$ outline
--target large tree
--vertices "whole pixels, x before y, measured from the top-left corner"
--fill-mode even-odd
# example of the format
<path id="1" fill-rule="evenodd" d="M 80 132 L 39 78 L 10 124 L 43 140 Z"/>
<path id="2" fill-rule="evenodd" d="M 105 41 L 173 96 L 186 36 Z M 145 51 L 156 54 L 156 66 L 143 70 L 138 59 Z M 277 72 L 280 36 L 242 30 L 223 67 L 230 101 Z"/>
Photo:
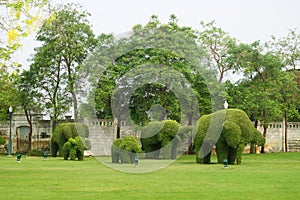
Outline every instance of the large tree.
<path id="1" fill-rule="evenodd" d="M 76 121 L 78 113 L 77 111 L 78 103 L 75 88 L 75 81 L 77 77 L 77 73 L 83 61 L 84 61 L 88 54 L 95 46 L 97 41 L 94 36 L 93 32 L 87 18 L 90 14 L 86 11 L 82 10 L 80 6 L 73 4 L 67 4 L 61 9 L 55 12 L 55 17 L 51 20 L 45 21 L 37 34 L 37 40 L 43 43 L 40 50 L 44 49 L 44 52 L 40 51 L 42 57 L 52 60 L 46 64 L 50 64 L 47 68 L 56 68 L 54 74 L 60 73 L 60 80 L 58 83 L 58 87 L 64 87 L 68 91 L 72 98 L 74 117 Z M 47 52 L 52 50 L 52 53 Z"/>
<path id="2" fill-rule="evenodd" d="M 240 44 L 231 50 L 231 59 L 235 60 L 236 64 L 243 68 L 245 79 L 239 83 L 235 87 L 231 86 L 228 91 L 232 101 L 230 102 L 233 107 L 235 106 L 246 111 L 248 115 L 262 123 L 264 129 L 263 134 L 266 137 L 269 122 L 277 120 L 281 120 L 284 115 L 287 119 L 286 115 L 289 110 L 294 109 L 295 102 L 294 97 L 297 90 L 293 74 L 282 71 L 284 65 L 279 57 L 273 52 L 264 52 L 264 47 L 259 44 L 259 42 L 255 42 L 251 44 Z M 264 152 L 264 148 L 262 146 L 262 152 Z"/>
<path id="3" fill-rule="evenodd" d="M 203 23 L 205 22 L 201 21 L 202 29 L 200 33 L 199 34 L 198 40 L 200 44 L 201 45 L 205 48 L 208 53 L 208 57 L 210 62 L 211 69 L 216 69 L 218 72 L 218 81 L 221 82 L 224 80 L 224 76 L 231 70 L 233 71 L 237 71 L 237 65 L 234 64 L 229 57 L 230 55 L 229 50 L 235 45 L 236 41 L 237 40 L 232 37 L 226 32 L 219 27 L 216 26 L 214 21 L 207 23 Z"/>
<path id="4" fill-rule="evenodd" d="M 272 41 L 271 41 L 267 43 L 268 48 L 269 48 L 273 51 L 281 58 L 287 69 L 292 69 L 294 70 L 299 69 L 300 63 L 300 34 L 298 29 L 290 29 L 288 33 L 285 37 L 277 38 L 274 36 L 272 36 Z"/>
<path id="5" fill-rule="evenodd" d="M 27 36 L 31 33 L 35 31 L 37 27 L 41 24 L 41 21 L 49 17 L 51 12 L 50 11 L 49 1 L 47 0 L 40 1 L 36 0 L 20 0 L 16 1 L 12 0 L 2 0 L 0 3 L 0 35 L 1 33 L 0 42 L 0 113 L 0 121 L 7 119 L 7 112 L 10 105 L 14 107 L 14 111 L 18 105 L 18 94 L 17 89 L 14 82 L 18 75 L 18 69 L 20 64 L 16 62 L 12 56 L 21 46 L 21 39 Z"/>
<path id="6" fill-rule="evenodd" d="M 127 105 L 130 107 L 133 121 L 139 124 L 143 124 L 150 120 L 151 105 L 155 105 L 159 104 L 167 109 L 168 116 L 162 116 L 170 119 L 172 115 L 176 119 L 180 118 L 180 109 L 185 110 L 186 120 L 191 125 L 198 116 L 196 110 L 199 110 L 199 105 L 194 106 L 191 102 L 200 101 L 203 114 L 211 111 L 211 107 L 210 96 L 207 85 L 208 78 L 204 78 L 205 75 L 203 67 L 203 50 L 197 46 L 196 40 L 197 36 L 195 31 L 188 27 L 180 27 L 177 23 L 177 19 L 173 14 L 168 24 L 161 24 L 156 16 L 152 16 L 150 20 L 145 26 L 139 25 L 133 26 L 133 31 L 129 37 L 118 39 L 111 35 L 101 35 L 99 38 L 100 50 L 88 61 L 86 73 L 91 74 L 91 79 L 97 83 L 93 86 L 96 88 L 91 99 L 96 108 L 99 117 L 110 117 L 113 113 L 118 125 L 117 137 L 120 137 L 119 131 L 122 118 Z M 178 101 L 185 105 L 179 109 Z M 183 99 L 185 94 L 189 98 Z M 194 92 L 191 92 L 194 85 Z M 171 74 L 174 78 L 169 78 Z M 93 67 L 97 68 L 95 71 Z"/>
<path id="7" fill-rule="evenodd" d="M 24 70 L 18 77 L 15 82 L 16 87 L 17 85 L 18 93 L 18 104 L 24 113 L 29 126 L 28 143 L 28 153 L 30 154 L 32 143 L 33 126 L 34 116 L 37 117 L 38 114 L 42 113 L 43 109 L 42 108 L 42 101 L 41 101 L 43 94 L 38 91 L 34 86 L 35 85 L 36 85 L 31 77 L 35 77 L 30 70 Z"/>

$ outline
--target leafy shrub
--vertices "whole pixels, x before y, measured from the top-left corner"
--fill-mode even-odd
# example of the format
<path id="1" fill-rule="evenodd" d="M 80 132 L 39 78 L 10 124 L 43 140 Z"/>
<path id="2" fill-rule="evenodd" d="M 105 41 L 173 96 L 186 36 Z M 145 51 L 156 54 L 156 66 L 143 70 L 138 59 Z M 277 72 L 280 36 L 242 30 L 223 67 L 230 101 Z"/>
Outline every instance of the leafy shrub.
<path id="1" fill-rule="evenodd" d="M 4 145 L 6 142 L 6 141 L 1 135 L 0 137 L 0 145 Z"/>
<path id="2" fill-rule="evenodd" d="M 121 138 L 117 139 L 114 141 L 111 149 L 112 151 L 112 162 L 115 163 L 119 163 L 119 161 L 120 159 L 122 163 L 132 163 L 134 162 L 135 154 L 137 153 L 141 153 L 142 151 L 142 150 L 137 140 L 134 136 L 126 136 L 125 138 Z"/>
<path id="3" fill-rule="evenodd" d="M 89 134 L 89 132 L 88 128 L 85 124 L 75 123 L 60 123 L 55 129 L 52 135 L 51 140 L 51 152 L 53 157 L 55 157 L 57 156 L 57 152 L 59 152 L 59 156 L 62 156 L 62 151 L 63 145 L 67 142 L 69 138 L 76 138 L 74 137 L 79 136 L 82 138 L 88 138 Z"/>
<path id="4" fill-rule="evenodd" d="M 63 149 L 63 154 L 64 160 L 68 160 L 69 157 L 72 160 L 76 160 L 74 159 L 78 158 L 78 160 L 83 160 L 84 154 L 84 146 L 81 139 L 78 136 L 74 138 L 69 138 L 69 140 L 64 144 Z"/>
<path id="5" fill-rule="evenodd" d="M 172 158 L 172 159 L 176 158 L 176 153 L 177 145 L 180 140 L 180 137 L 176 137 L 177 134 L 180 127 L 179 123 L 173 120 L 166 120 L 162 121 L 157 121 L 151 122 L 141 130 L 141 138 L 142 148 L 146 153 L 146 158 L 157 158 L 162 150 L 163 156 L 164 158 L 168 159 Z"/>

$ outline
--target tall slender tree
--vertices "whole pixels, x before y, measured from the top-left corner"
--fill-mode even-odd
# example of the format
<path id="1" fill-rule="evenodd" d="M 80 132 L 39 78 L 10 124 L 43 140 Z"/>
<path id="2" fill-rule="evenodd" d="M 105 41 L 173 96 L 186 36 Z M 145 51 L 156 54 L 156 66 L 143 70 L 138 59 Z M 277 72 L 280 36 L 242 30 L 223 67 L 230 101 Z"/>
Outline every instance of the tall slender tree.
<path id="1" fill-rule="evenodd" d="M 91 26 L 87 18 L 90 14 L 82 9 L 79 5 L 73 4 L 68 4 L 61 9 L 55 12 L 55 17 L 51 20 L 45 21 L 37 34 L 37 40 L 43 43 L 43 48 L 48 48 L 56 53 L 46 55 L 47 52 L 42 56 L 47 57 L 52 56 L 52 61 L 50 68 L 56 67 L 61 73 L 61 77 L 66 85 L 66 90 L 71 94 L 73 105 L 74 118 L 77 120 L 78 111 L 77 113 L 78 101 L 75 89 L 75 81 L 77 77 L 77 73 L 82 63 L 85 59 L 90 51 L 95 47 L 97 41 L 94 36 Z"/>

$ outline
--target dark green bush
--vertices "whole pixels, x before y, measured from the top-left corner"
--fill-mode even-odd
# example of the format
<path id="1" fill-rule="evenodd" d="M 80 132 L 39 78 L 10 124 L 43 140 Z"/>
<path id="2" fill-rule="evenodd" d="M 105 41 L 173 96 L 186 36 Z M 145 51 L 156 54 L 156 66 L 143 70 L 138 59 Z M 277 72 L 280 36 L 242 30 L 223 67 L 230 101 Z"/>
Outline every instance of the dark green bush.
<path id="1" fill-rule="evenodd" d="M 264 145 L 265 140 L 261 133 L 255 128 L 250 120 L 244 111 L 237 109 L 227 109 L 225 110 L 221 110 L 211 114 L 202 116 L 198 121 L 196 127 L 196 135 L 194 141 L 195 149 L 197 154 L 196 161 L 198 163 L 210 163 L 210 152 L 204 152 L 203 148 L 204 149 L 211 149 L 212 145 L 215 144 L 218 161 L 219 163 L 223 163 L 224 159 L 228 159 L 228 163 L 232 164 L 235 163 L 240 164 L 242 159 L 242 155 L 244 148 L 247 143 L 254 142 L 260 145 Z M 212 133 L 221 133 L 221 135 L 216 134 L 210 134 Z M 206 143 L 204 143 L 204 139 L 206 136 Z"/>
<path id="2" fill-rule="evenodd" d="M 59 152 L 59 156 L 62 156 L 62 151 L 63 145 L 67 142 L 69 138 L 76 138 L 74 137 L 79 136 L 82 138 L 88 138 L 89 134 L 89 132 L 88 128 L 85 124 L 75 123 L 60 123 L 55 129 L 52 135 L 51 140 L 51 152 L 53 157 L 55 157 L 57 156 L 57 152 Z"/>
<path id="3" fill-rule="evenodd" d="M 163 121 L 157 121 L 151 122 L 141 130 L 141 138 L 142 148 L 145 152 L 146 154 L 146 158 L 157 158 L 159 155 L 162 150 L 162 154 L 163 158 L 168 159 L 175 159 L 176 157 L 177 144 L 179 143 L 180 139 L 180 137 L 176 137 L 177 134 L 180 127 L 179 123 L 173 120 L 167 120 Z"/>
<path id="4" fill-rule="evenodd" d="M 140 153 L 143 151 L 142 150 L 137 140 L 134 136 L 127 136 L 124 138 L 120 138 L 115 140 L 111 148 L 112 156 L 112 162 L 115 163 L 119 163 L 120 159 L 121 161 L 121 163 L 134 163 L 134 159 L 136 155 L 136 153 Z"/>
<path id="5" fill-rule="evenodd" d="M 69 157 L 71 160 L 75 160 L 77 158 L 79 160 L 83 160 L 84 154 L 84 146 L 81 139 L 78 136 L 74 138 L 69 138 L 69 140 L 64 144 L 63 149 L 63 156 L 65 160 L 68 160 Z"/>
<path id="6" fill-rule="evenodd" d="M 6 141 L 1 135 L 0 137 L 0 145 L 4 145 L 6 142 Z"/>

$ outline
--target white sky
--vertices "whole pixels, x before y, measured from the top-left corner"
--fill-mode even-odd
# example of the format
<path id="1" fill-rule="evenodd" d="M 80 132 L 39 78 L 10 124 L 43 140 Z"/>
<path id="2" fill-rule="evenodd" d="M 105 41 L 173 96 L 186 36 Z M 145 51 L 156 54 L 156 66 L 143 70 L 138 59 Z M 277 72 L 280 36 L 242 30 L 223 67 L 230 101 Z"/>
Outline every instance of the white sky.
<path id="1" fill-rule="evenodd" d="M 96 35 L 103 33 L 114 33 L 117 35 L 131 30 L 133 26 L 139 23 L 144 24 L 148 22 L 151 15 L 158 15 L 160 21 L 167 22 L 171 14 L 175 14 L 178 17 L 180 25 L 189 26 L 199 30 L 201 20 L 207 22 L 215 20 L 217 25 L 234 37 L 243 42 L 248 43 L 258 40 L 264 42 L 270 40 L 270 36 L 282 37 L 286 35 L 289 29 L 300 27 L 300 0 L 205 0 L 114 0 L 54 0 L 54 2 L 61 3 L 78 2 L 85 9 L 93 15 L 89 19 L 94 31 Z M 37 45 L 34 41 L 34 35 L 22 41 L 24 45 L 23 50 L 16 55 L 16 59 L 27 69 L 29 63 L 25 61 L 34 53 L 33 47 Z"/>

